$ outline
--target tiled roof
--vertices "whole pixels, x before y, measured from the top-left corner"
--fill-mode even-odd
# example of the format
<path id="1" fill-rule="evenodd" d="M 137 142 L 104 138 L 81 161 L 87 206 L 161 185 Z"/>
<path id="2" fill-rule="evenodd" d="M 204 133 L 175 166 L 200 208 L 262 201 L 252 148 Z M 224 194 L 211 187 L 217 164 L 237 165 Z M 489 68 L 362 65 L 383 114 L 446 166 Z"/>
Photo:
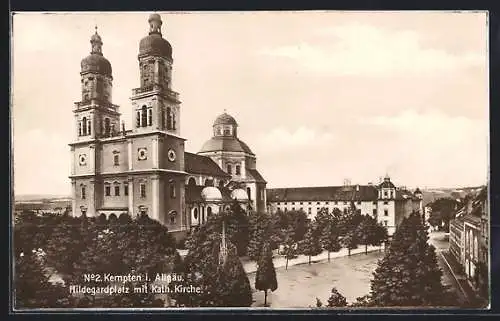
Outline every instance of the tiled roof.
<path id="1" fill-rule="evenodd" d="M 359 185 L 359 190 L 356 190 L 356 186 L 339 186 L 317 187 L 285 188 L 267 189 L 267 199 L 269 202 L 290 201 L 299 201 L 303 200 L 308 201 L 314 201 L 335 200 L 342 201 L 351 200 L 356 201 L 358 200 L 373 201 L 377 200 L 378 192 L 375 186 L 369 185 Z"/>
<path id="2" fill-rule="evenodd" d="M 249 177 L 257 182 L 261 182 L 266 183 L 265 179 L 262 176 L 256 169 L 246 169 L 246 173 Z"/>
<path id="3" fill-rule="evenodd" d="M 212 176 L 217 177 L 222 177 L 227 178 L 232 177 L 222 170 L 212 159 L 208 157 L 187 152 L 185 152 L 185 171 L 189 173 L 196 174 L 200 174 Z"/>

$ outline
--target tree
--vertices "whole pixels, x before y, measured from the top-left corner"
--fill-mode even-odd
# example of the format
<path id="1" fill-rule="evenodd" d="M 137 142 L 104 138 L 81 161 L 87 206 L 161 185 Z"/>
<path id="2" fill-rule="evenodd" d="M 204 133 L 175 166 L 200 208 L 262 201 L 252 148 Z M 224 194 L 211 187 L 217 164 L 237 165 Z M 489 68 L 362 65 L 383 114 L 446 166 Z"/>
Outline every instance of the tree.
<path id="1" fill-rule="evenodd" d="M 278 286 L 276 276 L 275 268 L 273 263 L 272 252 L 269 244 L 267 242 L 263 247 L 259 262 L 258 263 L 258 267 L 256 272 L 255 287 L 258 290 L 264 291 L 265 297 L 264 305 L 267 306 L 267 291 L 270 290 L 274 292 Z"/>
<path id="2" fill-rule="evenodd" d="M 248 247 L 247 254 L 251 260 L 258 261 L 260 254 L 262 250 L 262 246 L 265 239 L 269 239 L 271 231 L 271 227 L 268 225 L 272 224 L 266 214 L 254 212 L 250 214 L 249 220 L 250 230 L 250 239 L 248 243 Z"/>
<path id="3" fill-rule="evenodd" d="M 320 239 L 320 244 L 322 248 L 328 252 L 328 262 L 330 262 L 330 252 L 336 252 L 340 251 L 341 247 L 338 233 L 338 229 L 337 224 L 332 215 L 330 221 L 326 222 L 324 226 L 321 230 Z"/>
<path id="4" fill-rule="evenodd" d="M 449 221 L 453 218 L 456 211 L 460 205 L 460 204 L 457 200 L 452 198 L 447 197 L 445 198 L 440 198 L 427 205 L 431 207 L 431 213 L 429 219 L 429 223 L 433 226 L 438 226 L 446 231 L 449 231 Z"/>
<path id="5" fill-rule="evenodd" d="M 357 297 L 355 302 L 350 305 L 352 307 L 370 307 L 372 306 L 371 302 L 372 302 L 370 295 L 364 295 L 366 296 Z"/>
<path id="6" fill-rule="evenodd" d="M 377 245 L 381 244 L 381 242 L 384 236 L 380 227 L 376 220 L 368 215 L 364 215 L 363 219 L 356 229 L 356 237 L 360 244 L 365 246 L 365 254 L 368 254 L 368 245 Z"/>
<path id="7" fill-rule="evenodd" d="M 319 238 L 320 232 L 319 228 L 314 225 L 316 224 L 310 224 L 306 233 L 303 240 L 299 244 L 299 252 L 307 256 L 308 256 L 308 260 L 309 266 L 311 263 L 311 256 L 315 256 L 321 253 L 321 246 Z"/>
<path id="8" fill-rule="evenodd" d="M 245 212 L 239 203 L 235 200 L 231 205 L 229 213 L 222 213 L 227 214 L 226 221 L 227 224 L 226 227 L 228 237 L 236 247 L 238 256 L 242 256 L 247 254 L 247 249 L 249 242 L 250 229 L 249 226 L 249 220 Z"/>
<path id="9" fill-rule="evenodd" d="M 347 213 L 343 214 L 340 219 L 340 230 L 342 231 L 341 246 L 348 248 L 348 256 L 352 255 L 351 254 L 351 250 L 357 248 L 359 242 L 357 230 L 363 219 L 363 216 L 357 212 L 352 201 L 351 205 Z"/>
<path id="10" fill-rule="evenodd" d="M 347 301 L 345 297 L 341 294 L 338 291 L 334 286 L 331 291 L 331 294 L 328 300 L 328 302 L 327 306 L 330 307 L 346 307 L 347 305 Z"/>
<path id="11" fill-rule="evenodd" d="M 15 294 L 15 308 L 58 308 L 71 306 L 71 299 L 68 295 L 68 290 L 64 285 L 51 283 L 49 279 L 43 259 L 38 252 L 32 250 L 15 256 L 14 282 Z"/>
<path id="12" fill-rule="evenodd" d="M 385 256 L 378 264 L 371 282 L 371 292 L 372 304 L 376 306 L 440 306 L 443 302 L 443 298 L 446 297 L 444 288 L 441 282 L 442 273 L 438 266 L 434 247 L 428 243 L 428 237 L 427 232 L 417 213 L 412 213 L 409 217 L 404 218 L 393 237 L 391 244 Z"/>
<path id="13" fill-rule="evenodd" d="M 284 250 L 283 248 L 285 259 L 286 257 L 286 264 L 285 269 L 287 270 L 289 260 L 290 260 L 297 257 L 297 244 L 294 238 L 295 230 L 292 226 L 286 230 L 284 238 Z"/>
<path id="14" fill-rule="evenodd" d="M 193 306 L 206 307 L 210 306 L 233 307 L 244 307 L 252 305 L 252 296 L 250 283 L 237 254 L 237 250 L 230 240 L 226 240 L 228 252 L 225 263 L 219 262 L 222 223 L 225 223 L 229 214 L 210 217 L 206 223 L 188 237 L 187 244 L 189 250 L 187 255 L 184 260 L 185 275 L 184 282 L 187 285 L 199 286 L 202 293 L 192 293 L 186 298 L 181 298 L 180 305 L 185 306 Z"/>

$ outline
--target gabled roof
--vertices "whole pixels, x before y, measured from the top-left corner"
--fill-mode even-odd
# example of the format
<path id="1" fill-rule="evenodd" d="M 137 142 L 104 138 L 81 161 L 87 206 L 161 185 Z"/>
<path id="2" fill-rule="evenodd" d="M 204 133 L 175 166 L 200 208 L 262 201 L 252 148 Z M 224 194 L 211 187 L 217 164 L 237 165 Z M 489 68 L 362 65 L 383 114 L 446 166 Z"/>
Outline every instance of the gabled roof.
<path id="1" fill-rule="evenodd" d="M 360 185 L 356 186 L 338 186 L 316 187 L 286 188 L 267 189 L 267 199 L 269 202 L 292 201 L 323 201 L 327 200 L 340 201 L 376 201 L 378 197 L 378 192 L 375 186 L 369 185 Z"/>
<path id="2" fill-rule="evenodd" d="M 185 152 L 184 156 L 185 166 L 185 171 L 192 174 L 200 174 L 218 177 L 230 178 L 232 176 L 225 172 L 210 158 L 205 156 L 199 155 L 193 153 Z"/>

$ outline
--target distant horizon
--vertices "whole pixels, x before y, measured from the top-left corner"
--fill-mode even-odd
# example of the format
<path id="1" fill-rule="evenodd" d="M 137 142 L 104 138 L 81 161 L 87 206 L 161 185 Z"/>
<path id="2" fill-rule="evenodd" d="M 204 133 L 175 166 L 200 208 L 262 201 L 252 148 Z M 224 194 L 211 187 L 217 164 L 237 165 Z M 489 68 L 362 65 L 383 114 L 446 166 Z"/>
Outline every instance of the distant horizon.
<path id="1" fill-rule="evenodd" d="M 410 190 L 418 188 L 423 191 L 442 190 L 451 190 L 468 189 L 472 189 L 481 188 L 486 186 L 489 184 L 485 183 L 487 184 L 466 186 L 454 187 L 413 187 L 404 186 Z M 19 197 L 30 197 L 34 196 L 42 198 L 71 198 L 71 192 L 67 194 L 42 194 L 38 193 L 18 194 L 14 194 L 14 198 Z M 297 186 L 275 187 L 267 187 L 267 189 L 290 188 L 297 188 L 320 187 L 327 187 L 344 186 L 341 184 L 336 185 L 318 186 Z M 369 184 L 358 184 L 365 186 Z M 400 184 L 395 186 L 400 188 Z M 349 186 L 353 186 L 357 184 L 352 184 Z M 373 185 L 378 185 L 374 183 Z"/>
<path id="2" fill-rule="evenodd" d="M 487 12 L 358 12 L 329 11 L 325 12 L 221 12 L 162 13 L 162 36 L 171 43 L 173 50 L 173 90 L 180 93 L 181 107 L 179 124 L 187 152 L 196 153 L 212 135 L 212 121 L 225 110 L 238 121 L 238 136 L 257 156 L 257 169 L 268 183 L 268 188 L 327 186 L 342 185 L 344 178 L 354 183 L 377 183 L 378 177 L 388 174 L 396 186 L 439 188 L 443 186 L 475 186 L 488 182 L 489 110 Z M 131 90 L 139 86 L 138 48 L 140 39 L 148 34 L 148 12 L 75 13 L 17 13 L 13 15 L 12 54 L 12 105 L 14 189 L 19 195 L 37 194 L 39 190 L 51 194 L 71 194 L 69 144 L 77 133 L 72 104 L 81 99 L 80 62 L 90 51 L 90 39 L 96 25 L 103 42 L 103 54 L 113 67 L 113 103 L 120 106 L 121 119 L 130 130 L 134 120 L 129 99 Z"/>

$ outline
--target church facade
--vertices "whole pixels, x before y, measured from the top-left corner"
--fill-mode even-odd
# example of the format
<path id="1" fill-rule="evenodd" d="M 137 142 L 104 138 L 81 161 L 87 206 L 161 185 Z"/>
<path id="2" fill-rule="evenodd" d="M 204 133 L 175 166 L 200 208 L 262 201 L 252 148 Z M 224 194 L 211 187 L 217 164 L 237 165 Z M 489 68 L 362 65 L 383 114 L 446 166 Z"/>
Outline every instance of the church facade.
<path id="1" fill-rule="evenodd" d="M 266 211 L 266 182 L 256 168 L 256 156 L 245 143 L 237 137 L 237 121 L 225 112 L 217 118 L 213 125 L 213 137 L 206 142 L 198 153 L 185 152 L 185 139 L 181 134 L 180 118 L 181 106 L 180 95 L 172 89 L 173 62 L 171 45 L 161 34 L 162 19 L 157 13 L 149 17 L 149 34 L 139 42 L 138 66 L 140 70 L 139 87 L 132 90 L 131 105 L 134 114 L 133 129 L 126 129 L 120 118 L 120 107 L 112 103 L 112 91 L 113 81 L 111 64 L 104 56 L 102 50 L 103 41 L 97 31 L 91 38 L 91 53 L 81 61 L 81 100 L 75 103 L 74 114 L 75 127 L 74 138 L 70 144 L 71 154 L 72 213 L 76 216 L 112 216 L 145 214 L 167 226 L 170 232 L 181 235 L 194 226 L 203 224 L 209 216 L 227 208 L 231 202 L 237 201 L 247 210 Z"/>

